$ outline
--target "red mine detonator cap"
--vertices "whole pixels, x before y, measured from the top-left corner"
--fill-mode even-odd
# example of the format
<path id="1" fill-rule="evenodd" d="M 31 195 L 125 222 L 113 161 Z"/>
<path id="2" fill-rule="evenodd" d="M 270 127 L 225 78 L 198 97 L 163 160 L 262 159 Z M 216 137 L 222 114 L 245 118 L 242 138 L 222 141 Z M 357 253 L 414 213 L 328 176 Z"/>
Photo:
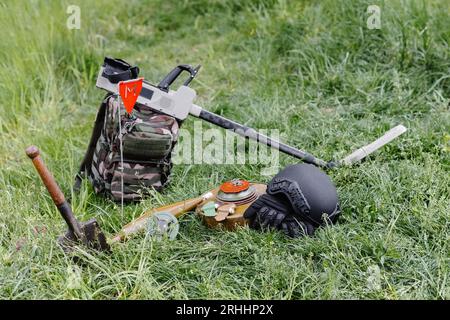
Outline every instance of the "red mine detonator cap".
<path id="1" fill-rule="evenodd" d="M 250 184 L 248 181 L 244 180 L 237 179 L 233 179 L 233 180 L 223 183 L 220 187 L 220 191 L 221 191 L 225 193 L 238 193 L 246 190 L 249 188 Z"/>

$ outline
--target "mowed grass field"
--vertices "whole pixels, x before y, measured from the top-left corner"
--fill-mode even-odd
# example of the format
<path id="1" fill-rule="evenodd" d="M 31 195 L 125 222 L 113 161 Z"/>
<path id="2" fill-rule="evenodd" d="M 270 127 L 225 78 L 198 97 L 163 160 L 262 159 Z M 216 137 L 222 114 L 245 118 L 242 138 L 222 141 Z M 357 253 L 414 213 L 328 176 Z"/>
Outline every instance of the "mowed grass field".
<path id="1" fill-rule="evenodd" d="M 450 46 L 450 4 L 448 0 L 412 1 L 275 1 L 200 0 L 186 1 L 0 1 L 0 298 L 7 299 L 273 299 L 450 299 L 449 259 Z M 164 192 L 127 207 L 123 218 L 117 205 L 94 194 L 86 182 L 79 195 L 72 192 L 73 179 L 88 143 L 95 115 L 104 93 L 94 87 L 98 69 L 105 55 L 124 59 L 140 66 L 141 75 L 155 84 L 178 63 L 203 64 L 197 79 L 191 85 L 198 93 L 197 103 L 207 109 L 256 128 L 279 129 L 285 141 L 325 159 L 339 159 L 401 122 L 409 131 L 359 165 L 328 172 L 338 188 L 343 213 L 338 225 L 319 230 L 313 238 L 289 239 L 276 232 L 261 233 L 245 228 L 232 232 L 207 229 L 192 213 L 181 218 L 178 240 L 157 242 L 141 235 L 115 247 L 111 256 L 79 249 L 81 263 L 76 264 L 57 246 L 56 237 L 67 229 L 23 150 L 31 143 L 38 146 L 81 221 L 95 217 L 110 236 L 142 211 L 201 194 L 228 179 L 239 177 L 267 183 L 269 177 L 259 175 L 262 165 L 179 165 L 174 168 L 170 187 Z M 66 8 L 73 3 L 81 8 L 81 30 L 68 30 Z M 374 4 L 381 8 L 381 29 L 367 29 L 367 6 Z M 280 154 L 280 168 L 297 160 Z M 192 131 L 194 119 L 188 119 L 182 126 Z"/>

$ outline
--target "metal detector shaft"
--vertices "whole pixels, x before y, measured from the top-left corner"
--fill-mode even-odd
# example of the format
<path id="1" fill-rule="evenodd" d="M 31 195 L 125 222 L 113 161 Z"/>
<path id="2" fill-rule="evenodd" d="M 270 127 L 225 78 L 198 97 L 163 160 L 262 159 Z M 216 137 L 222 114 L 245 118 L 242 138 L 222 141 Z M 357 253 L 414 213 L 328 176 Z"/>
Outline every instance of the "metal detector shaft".
<path id="1" fill-rule="evenodd" d="M 291 156 L 304 161 L 305 162 L 321 167 L 329 167 L 330 165 L 325 161 L 315 157 L 306 151 L 300 150 L 293 147 L 272 139 L 264 135 L 259 133 L 254 129 L 243 125 L 218 115 L 201 108 L 198 118 L 223 128 L 232 130 L 239 135 L 253 140 L 271 147 Z"/>

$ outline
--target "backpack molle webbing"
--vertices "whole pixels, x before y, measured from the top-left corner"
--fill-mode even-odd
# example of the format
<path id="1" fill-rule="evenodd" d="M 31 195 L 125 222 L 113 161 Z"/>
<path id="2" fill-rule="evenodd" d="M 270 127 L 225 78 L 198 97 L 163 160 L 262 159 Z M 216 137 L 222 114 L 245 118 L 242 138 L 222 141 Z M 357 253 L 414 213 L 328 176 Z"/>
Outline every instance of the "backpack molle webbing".
<path id="1" fill-rule="evenodd" d="M 123 141 L 123 198 L 130 201 L 139 200 L 151 189 L 161 190 L 168 182 L 172 166 L 171 153 L 178 139 L 179 123 L 175 118 L 155 112 L 145 105 L 137 104 L 129 117 L 122 107 L 120 115 L 120 123 L 122 127 Z M 108 94 L 104 99 L 99 109 L 88 148 L 77 175 L 74 189 L 79 190 L 82 178 L 87 176 L 92 184 L 96 193 L 104 194 L 116 201 L 121 201 L 121 181 L 119 123 L 118 114 L 119 100 L 117 95 Z M 138 77 L 139 68 L 131 66 L 122 60 L 105 58 L 105 65 L 110 66 L 104 73 L 113 83 Z"/>

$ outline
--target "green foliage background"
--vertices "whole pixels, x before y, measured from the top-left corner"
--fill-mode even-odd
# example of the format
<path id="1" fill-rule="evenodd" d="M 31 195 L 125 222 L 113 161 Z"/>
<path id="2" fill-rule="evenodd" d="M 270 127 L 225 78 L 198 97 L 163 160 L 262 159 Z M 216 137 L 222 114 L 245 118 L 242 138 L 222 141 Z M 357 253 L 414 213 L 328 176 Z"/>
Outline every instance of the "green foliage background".
<path id="1" fill-rule="evenodd" d="M 449 184 L 450 4 L 449 0 L 411 1 L 274 1 L 203 0 L 183 1 L 24 1 L 0 1 L 0 297 L 8 299 L 50 298 L 88 299 L 247 298 L 310 299 L 322 298 L 449 299 Z M 343 214 L 339 224 L 319 231 L 315 237 L 291 240 L 276 233 L 258 233 L 244 228 L 234 233 L 207 229 L 192 214 L 182 218 L 179 239 L 173 242 L 153 242 L 142 235 L 116 247 L 112 255 L 97 255 L 80 249 L 82 264 L 75 265 L 59 248 L 54 238 L 66 228 L 24 152 L 26 146 L 36 143 L 67 196 L 71 196 L 74 210 L 82 220 L 95 216 L 110 234 L 146 209 L 197 195 L 234 176 L 265 182 L 267 178 L 258 176 L 260 166 L 179 165 L 174 169 L 171 187 L 138 204 L 127 206 L 123 220 L 116 205 L 97 197 L 86 183 L 80 195 L 71 194 L 73 178 L 87 145 L 96 111 L 104 93 L 94 87 L 97 71 L 105 55 L 119 57 L 139 65 L 145 78 L 157 82 L 177 63 L 203 64 L 203 68 L 192 86 L 198 93 L 198 105 L 256 128 L 277 128 L 286 135 L 286 141 L 325 159 L 341 158 L 352 150 L 371 141 L 396 124 L 402 123 L 410 129 L 407 133 L 360 165 L 329 172 L 339 190 Z M 75 4 L 81 7 L 81 30 L 69 30 L 66 26 L 68 4 Z M 380 5 L 382 28 L 374 31 L 367 28 L 367 7 L 372 4 Z M 281 156 L 282 166 L 296 161 L 288 157 Z M 193 129 L 193 119 L 185 121 L 184 128 Z M 46 226 L 46 232 L 36 233 L 34 228 Z"/>

